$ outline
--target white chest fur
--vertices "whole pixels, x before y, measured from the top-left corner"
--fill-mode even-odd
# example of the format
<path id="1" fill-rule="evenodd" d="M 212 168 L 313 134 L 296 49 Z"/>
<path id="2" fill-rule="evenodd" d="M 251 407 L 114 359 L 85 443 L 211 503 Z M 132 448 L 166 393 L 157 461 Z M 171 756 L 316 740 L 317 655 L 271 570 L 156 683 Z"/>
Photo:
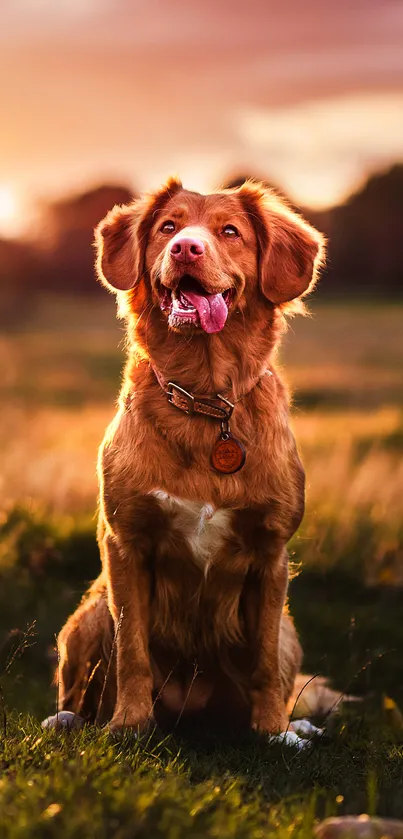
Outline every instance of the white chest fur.
<path id="1" fill-rule="evenodd" d="M 163 507 L 172 517 L 172 526 L 179 531 L 186 539 L 191 549 L 194 562 L 202 571 L 207 572 L 209 565 L 213 562 L 214 557 L 223 546 L 231 531 L 231 511 L 226 509 L 217 509 L 208 503 L 191 501 L 167 494 L 162 490 L 154 490 L 151 494 L 158 498 Z"/>

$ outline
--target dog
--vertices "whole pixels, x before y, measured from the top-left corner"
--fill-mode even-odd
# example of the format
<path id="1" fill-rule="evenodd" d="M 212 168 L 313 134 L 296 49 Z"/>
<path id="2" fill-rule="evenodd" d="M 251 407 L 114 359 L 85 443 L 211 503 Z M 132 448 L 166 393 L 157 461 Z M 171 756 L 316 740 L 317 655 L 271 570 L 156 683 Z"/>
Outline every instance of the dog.
<path id="1" fill-rule="evenodd" d="M 99 281 L 116 294 L 127 325 L 128 357 L 116 416 L 107 430 L 99 455 L 99 513 L 98 538 L 103 571 L 59 634 L 59 709 L 65 721 L 73 717 L 108 725 L 113 732 L 129 727 L 141 733 L 154 724 L 169 728 L 183 717 L 216 726 L 247 727 L 272 735 L 285 731 L 289 723 L 287 707 L 301 663 L 301 647 L 287 607 L 288 566 L 287 543 L 299 526 L 304 513 L 304 472 L 289 425 L 288 395 L 274 362 L 287 315 L 303 309 L 302 298 L 313 288 L 324 259 L 325 244 L 321 234 L 292 210 L 275 192 L 254 181 L 207 195 L 188 191 L 173 177 L 159 189 L 125 206 L 115 206 L 95 230 L 96 264 Z"/>

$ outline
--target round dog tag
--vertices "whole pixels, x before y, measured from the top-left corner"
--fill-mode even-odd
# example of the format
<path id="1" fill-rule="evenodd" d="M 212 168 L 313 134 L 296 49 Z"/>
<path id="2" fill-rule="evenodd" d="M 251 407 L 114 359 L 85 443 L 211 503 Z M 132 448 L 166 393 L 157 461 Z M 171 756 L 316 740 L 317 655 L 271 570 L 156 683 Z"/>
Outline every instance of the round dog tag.
<path id="1" fill-rule="evenodd" d="M 246 455 L 244 448 L 238 440 L 229 433 L 222 433 L 213 448 L 211 459 L 211 463 L 214 469 L 219 472 L 225 474 L 231 474 L 240 470 L 245 463 Z"/>

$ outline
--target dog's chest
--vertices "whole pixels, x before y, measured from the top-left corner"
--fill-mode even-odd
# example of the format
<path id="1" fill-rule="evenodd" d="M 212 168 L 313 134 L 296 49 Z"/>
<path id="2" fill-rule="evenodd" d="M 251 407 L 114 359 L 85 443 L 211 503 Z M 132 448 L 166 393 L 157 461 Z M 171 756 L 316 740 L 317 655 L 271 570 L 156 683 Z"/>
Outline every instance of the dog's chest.
<path id="1" fill-rule="evenodd" d="M 232 531 L 231 525 L 232 513 L 229 509 L 217 509 L 212 504 L 184 499 L 170 495 L 162 490 L 154 490 L 152 493 L 159 501 L 164 510 L 169 516 L 169 528 L 180 533 L 186 540 L 191 551 L 193 561 L 202 571 L 206 572 L 209 566 L 213 562 L 214 558 L 224 546 Z"/>

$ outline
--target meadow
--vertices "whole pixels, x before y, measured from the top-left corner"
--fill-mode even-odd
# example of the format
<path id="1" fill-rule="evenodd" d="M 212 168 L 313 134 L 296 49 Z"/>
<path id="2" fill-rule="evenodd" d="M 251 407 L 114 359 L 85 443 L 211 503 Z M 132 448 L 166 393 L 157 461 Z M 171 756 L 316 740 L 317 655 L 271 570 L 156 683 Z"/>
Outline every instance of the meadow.
<path id="1" fill-rule="evenodd" d="M 293 393 L 292 423 L 307 473 L 307 509 L 304 522 L 289 547 L 295 575 L 290 587 L 290 602 L 305 652 L 304 671 L 327 676 L 335 689 L 359 695 L 364 700 L 327 721 L 326 737 L 305 754 L 298 755 L 256 736 L 240 737 L 236 733 L 221 744 L 207 732 L 176 733 L 165 740 L 110 742 L 105 732 L 87 731 L 64 737 L 42 732 L 38 720 L 55 709 L 55 689 L 50 684 L 55 660 L 54 635 L 100 566 L 95 542 L 96 452 L 105 426 L 113 414 L 124 356 L 124 326 L 116 321 L 113 300 L 39 299 L 22 323 L 11 325 L 0 336 L 0 590 L 0 835 L 10 839 L 33 837 L 216 837 L 311 836 L 314 820 L 327 813 L 368 811 L 403 818 L 403 724 L 394 702 L 403 704 L 402 656 L 403 556 L 403 378 L 401 374 L 403 305 L 395 303 L 330 302 L 311 305 L 311 317 L 292 320 L 279 359 Z"/>

